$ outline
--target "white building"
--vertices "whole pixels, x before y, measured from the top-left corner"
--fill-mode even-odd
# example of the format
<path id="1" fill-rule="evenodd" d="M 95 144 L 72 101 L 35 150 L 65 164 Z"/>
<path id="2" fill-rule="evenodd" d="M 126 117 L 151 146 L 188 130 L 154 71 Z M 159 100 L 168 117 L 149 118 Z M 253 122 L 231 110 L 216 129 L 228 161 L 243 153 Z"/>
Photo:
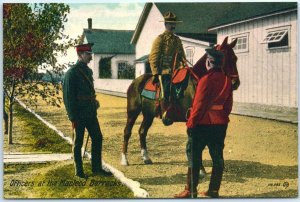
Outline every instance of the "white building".
<path id="1" fill-rule="evenodd" d="M 88 29 L 84 29 L 83 33 L 84 43 L 94 43 L 92 48 L 93 52 L 93 59 L 89 65 L 93 71 L 94 83 L 96 89 L 105 92 L 117 92 L 126 93 L 127 88 L 124 88 L 124 86 L 129 86 L 131 82 L 134 77 L 129 79 L 125 78 L 123 74 L 124 70 L 132 68 L 134 70 L 135 50 L 135 46 L 129 43 L 134 31 L 129 30 L 118 30 L 96 29 L 92 29 L 92 23 L 91 19 L 88 19 L 89 25 Z"/>
<path id="2" fill-rule="evenodd" d="M 216 34 L 210 34 L 202 35 L 199 29 L 190 29 L 186 30 L 185 28 L 191 23 L 187 20 L 181 18 L 182 14 L 178 5 L 173 3 L 146 3 L 143 10 L 133 36 L 130 43 L 136 44 L 136 77 L 137 77 L 145 73 L 150 73 L 151 71 L 148 62 L 148 55 L 151 50 L 152 44 L 156 37 L 165 31 L 164 21 L 163 14 L 171 7 L 170 11 L 174 12 L 178 17 L 179 20 L 183 20 L 183 23 L 178 23 L 175 30 L 175 34 L 179 36 L 182 41 L 183 45 L 187 58 L 190 62 L 190 63 L 194 64 L 205 54 L 205 49 L 209 47 L 210 43 L 214 43 L 216 40 Z"/>
<path id="3" fill-rule="evenodd" d="M 234 100 L 243 103 L 252 103 L 265 105 L 287 107 L 296 108 L 298 105 L 297 97 L 298 93 L 297 79 L 297 50 L 298 46 L 297 35 L 297 3 L 282 4 L 278 5 L 275 11 L 276 3 L 266 5 L 266 12 L 261 13 L 261 9 L 252 9 L 252 16 L 246 17 L 247 14 L 240 13 L 239 19 L 233 20 L 231 19 L 223 20 L 221 24 L 210 28 L 209 31 L 213 31 L 217 33 L 218 38 L 218 42 L 222 41 L 224 37 L 228 36 L 230 41 L 238 37 L 238 42 L 235 51 L 238 58 L 238 67 L 241 83 L 239 90 L 235 92 Z"/>
<path id="4" fill-rule="evenodd" d="M 136 75 L 142 74 L 146 69 L 150 70 L 147 63 L 147 56 L 150 52 L 152 43 L 156 36 L 164 31 L 163 14 L 168 11 L 174 12 L 183 23 L 179 23 L 176 28 L 176 33 L 182 40 L 187 57 L 194 64 L 204 53 L 204 49 L 211 44 L 221 43 L 227 35 L 230 41 L 238 37 L 238 44 L 236 45 L 235 52 L 238 58 L 237 64 L 241 82 L 240 88 L 234 92 L 234 108 L 236 113 L 269 118 L 269 114 L 275 114 L 271 117 L 279 116 L 283 113 L 290 115 L 293 122 L 297 122 L 298 101 L 297 70 L 298 65 L 297 60 L 297 35 L 297 2 L 250 2 L 226 3 L 222 2 L 220 3 L 146 3 L 131 41 L 136 44 L 136 56 L 137 60 L 136 69 Z M 265 114 L 257 115 L 262 112 Z"/>

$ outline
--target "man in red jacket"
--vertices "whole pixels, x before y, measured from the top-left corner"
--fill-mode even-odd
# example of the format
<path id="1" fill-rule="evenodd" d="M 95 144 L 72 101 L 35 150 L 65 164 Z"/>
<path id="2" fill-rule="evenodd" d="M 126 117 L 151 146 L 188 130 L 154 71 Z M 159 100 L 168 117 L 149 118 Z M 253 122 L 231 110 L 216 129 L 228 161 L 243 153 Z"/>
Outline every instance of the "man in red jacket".
<path id="1" fill-rule="evenodd" d="M 207 54 L 208 56 L 206 62 L 207 73 L 199 80 L 195 94 L 189 118 L 187 122 L 188 140 L 186 151 L 188 159 L 188 163 L 187 184 L 183 192 L 174 196 L 177 198 L 184 198 L 197 197 L 197 187 L 199 178 L 200 162 L 200 155 L 207 144 L 213 163 L 213 167 L 208 191 L 200 194 L 205 196 L 215 198 L 219 197 L 219 191 L 224 167 L 223 150 L 227 127 L 229 120 L 229 115 L 232 109 L 233 98 L 232 97 L 232 88 L 230 79 L 221 70 L 223 56 L 222 52 L 212 49 L 206 49 Z"/>

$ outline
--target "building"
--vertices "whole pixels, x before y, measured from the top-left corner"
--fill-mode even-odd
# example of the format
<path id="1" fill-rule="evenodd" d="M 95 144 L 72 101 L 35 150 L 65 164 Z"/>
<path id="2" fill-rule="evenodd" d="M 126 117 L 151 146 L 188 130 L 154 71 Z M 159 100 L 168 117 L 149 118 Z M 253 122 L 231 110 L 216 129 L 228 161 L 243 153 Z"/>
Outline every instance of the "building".
<path id="1" fill-rule="evenodd" d="M 94 83 L 96 89 L 104 92 L 106 91 L 111 92 L 119 92 L 126 93 L 127 87 L 125 90 L 124 85 L 129 86 L 131 82 L 134 77 L 134 75 L 128 78 L 128 71 L 131 70 L 134 72 L 135 48 L 134 44 L 130 44 L 130 40 L 134 32 L 130 30 L 119 30 L 97 29 L 92 29 L 92 19 L 88 19 L 88 29 L 84 29 L 83 34 L 83 39 L 84 43 L 94 43 L 92 48 L 93 52 L 93 59 L 89 65 L 93 71 Z"/>
<path id="2" fill-rule="evenodd" d="M 229 41 L 238 38 L 238 44 L 236 45 L 235 52 L 238 58 L 238 67 L 241 83 L 240 88 L 234 92 L 235 110 L 236 113 L 256 116 L 262 112 L 273 113 L 272 117 L 280 117 L 281 113 L 291 114 L 295 123 L 297 121 L 298 91 L 297 78 L 297 2 L 249 2 L 229 3 L 224 2 L 220 3 L 146 3 L 130 43 L 136 44 L 136 76 L 150 70 L 147 63 L 147 56 L 150 52 L 152 43 L 156 36 L 164 31 L 163 14 L 168 11 L 174 12 L 183 23 L 179 23 L 175 30 L 177 35 L 182 39 L 183 45 L 188 59 L 194 64 L 204 53 L 204 49 L 213 44 L 222 42 L 225 37 L 229 36 Z M 264 115 L 258 115 L 262 117 L 271 118 Z"/>
<path id="3" fill-rule="evenodd" d="M 235 52 L 238 58 L 238 68 L 241 82 L 241 86 L 234 94 L 234 100 L 237 106 L 249 108 L 250 106 L 261 111 L 267 110 L 276 111 L 279 118 L 280 114 L 286 112 L 295 114 L 295 119 L 297 120 L 298 95 L 297 76 L 297 71 L 298 43 L 297 38 L 298 34 L 297 19 L 297 2 L 281 3 L 240 3 L 236 9 L 235 15 L 228 15 L 218 21 L 218 23 L 209 28 L 209 31 L 217 34 L 217 41 L 221 42 L 225 36 L 229 36 L 229 41 L 237 38 L 238 42 L 235 48 Z"/>

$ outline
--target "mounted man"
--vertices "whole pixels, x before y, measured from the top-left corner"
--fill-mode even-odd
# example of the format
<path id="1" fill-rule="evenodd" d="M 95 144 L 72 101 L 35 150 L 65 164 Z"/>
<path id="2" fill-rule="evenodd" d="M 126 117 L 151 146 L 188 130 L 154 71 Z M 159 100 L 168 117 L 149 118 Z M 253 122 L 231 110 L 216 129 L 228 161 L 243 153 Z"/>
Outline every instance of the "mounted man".
<path id="1" fill-rule="evenodd" d="M 153 84 L 157 84 L 160 83 L 161 90 L 163 99 L 162 108 L 164 112 L 170 103 L 170 92 L 171 94 L 170 85 L 172 73 L 175 69 L 181 68 L 180 67 L 186 59 L 185 54 L 182 43 L 178 36 L 174 35 L 174 31 L 177 23 L 181 22 L 183 21 L 178 21 L 176 16 L 173 12 L 168 12 L 164 14 L 165 31 L 156 38 L 153 43 L 151 51 L 149 57 L 149 61 L 153 77 Z"/>

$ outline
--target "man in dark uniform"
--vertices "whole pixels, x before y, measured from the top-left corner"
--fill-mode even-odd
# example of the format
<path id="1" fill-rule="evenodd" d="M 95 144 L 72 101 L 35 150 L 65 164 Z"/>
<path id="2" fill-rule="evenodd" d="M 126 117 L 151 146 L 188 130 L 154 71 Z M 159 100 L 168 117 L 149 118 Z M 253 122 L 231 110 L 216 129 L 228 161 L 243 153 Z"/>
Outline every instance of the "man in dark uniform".
<path id="1" fill-rule="evenodd" d="M 63 85 L 63 99 L 69 119 L 72 123 L 72 127 L 74 132 L 73 149 L 75 171 L 75 175 L 81 178 L 85 178 L 87 177 L 84 173 L 82 160 L 81 149 L 83 144 L 85 127 L 87 129 L 92 141 L 91 150 L 91 157 L 92 171 L 94 175 L 109 176 L 113 174 L 102 169 L 102 140 L 103 138 L 97 117 L 97 109 L 99 106 L 96 96 L 93 83 L 92 70 L 87 65 L 92 59 L 91 46 L 94 44 L 84 44 L 76 46 L 76 49 L 78 57 L 77 63 L 68 70 L 65 75 Z"/>
<path id="2" fill-rule="evenodd" d="M 164 89 L 165 96 L 165 100 L 168 101 L 169 96 L 170 92 L 170 84 L 172 69 L 176 69 L 180 67 L 182 62 L 185 61 L 185 53 L 180 39 L 178 36 L 174 35 L 174 31 L 176 27 L 176 23 L 182 22 L 183 21 L 178 21 L 176 16 L 173 12 L 168 12 L 164 14 L 165 31 L 157 37 L 153 43 L 151 51 L 149 57 L 149 61 L 153 77 L 153 83 L 158 83 L 159 79 L 159 75 L 162 75 L 162 81 Z"/>
<path id="3" fill-rule="evenodd" d="M 219 191 L 221 183 L 224 166 L 223 151 L 227 127 L 229 120 L 229 115 L 232 109 L 232 88 L 230 79 L 223 73 L 221 69 L 223 54 L 220 52 L 213 49 L 206 49 L 208 56 L 206 62 L 207 73 L 199 80 L 189 118 L 187 122 L 188 132 L 188 141 L 186 151 L 189 163 L 187 177 L 187 184 L 183 192 L 174 196 L 177 198 L 184 198 L 197 197 L 197 188 L 199 177 L 200 163 L 200 159 L 202 152 L 206 145 L 208 146 L 210 155 L 213 162 L 213 167 L 208 191 L 201 193 L 201 195 L 214 198 L 219 197 Z"/>

